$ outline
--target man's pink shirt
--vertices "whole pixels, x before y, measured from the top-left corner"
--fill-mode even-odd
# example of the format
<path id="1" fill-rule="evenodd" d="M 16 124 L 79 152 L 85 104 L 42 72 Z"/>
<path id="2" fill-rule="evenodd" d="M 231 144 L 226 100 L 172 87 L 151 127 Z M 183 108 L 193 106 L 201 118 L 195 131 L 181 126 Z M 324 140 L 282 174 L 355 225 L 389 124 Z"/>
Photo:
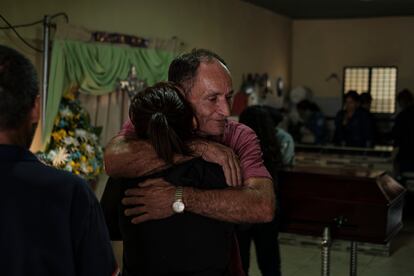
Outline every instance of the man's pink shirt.
<path id="1" fill-rule="evenodd" d="M 253 130 L 246 126 L 233 120 L 228 120 L 224 130 L 224 134 L 220 142 L 224 145 L 230 147 L 239 156 L 243 179 L 245 180 L 252 177 L 262 177 L 272 179 L 268 171 L 265 167 L 262 158 L 262 153 L 259 140 Z M 134 126 L 130 120 L 127 120 L 122 129 L 118 135 L 129 136 L 135 136 Z"/>

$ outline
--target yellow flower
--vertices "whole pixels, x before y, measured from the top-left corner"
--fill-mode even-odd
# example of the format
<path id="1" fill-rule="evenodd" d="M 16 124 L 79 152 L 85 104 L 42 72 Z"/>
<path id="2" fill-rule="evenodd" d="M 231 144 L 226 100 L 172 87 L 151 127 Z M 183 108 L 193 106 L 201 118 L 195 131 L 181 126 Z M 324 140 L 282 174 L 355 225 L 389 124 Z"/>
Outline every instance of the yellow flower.
<path id="1" fill-rule="evenodd" d="M 72 86 L 68 88 L 69 89 L 64 92 L 63 98 L 65 98 L 69 100 L 75 100 L 76 96 L 77 96 L 77 92 L 79 87 L 74 85 L 72 85 Z"/>
<path id="2" fill-rule="evenodd" d="M 57 141 L 57 142 L 61 140 L 63 138 L 61 137 L 60 136 L 58 132 L 54 132 L 53 134 L 52 132 L 52 136 L 53 140 Z"/>
<path id="3" fill-rule="evenodd" d="M 71 101 L 75 100 L 75 95 L 73 93 L 69 93 L 65 95 L 64 98 L 65 98 Z"/>
<path id="4" fill-rule="evenodd" d="M 63 130 L 60 130 L 56 132 L 52 133 L 52 136 L 55 141 L 58 142 L 63 139 L 64 136 L 66 136 L 66 131 L 62 129 Z"/>
<path id="5" fill-rule="evenodd" d="M 56 127 L 59 123 L 60 121 L 60 117 L 58 114 L 55 119 L 54 124 Z"/>

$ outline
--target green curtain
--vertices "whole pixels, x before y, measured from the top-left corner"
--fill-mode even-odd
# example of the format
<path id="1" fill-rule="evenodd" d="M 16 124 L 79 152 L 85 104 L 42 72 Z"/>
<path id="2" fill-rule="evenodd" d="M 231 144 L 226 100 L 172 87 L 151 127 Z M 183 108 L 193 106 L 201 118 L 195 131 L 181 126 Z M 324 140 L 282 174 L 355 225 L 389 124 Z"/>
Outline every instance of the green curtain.
<path id="1" fill-rule="evenodd" d="M 53 123 L 58 111 L 61 98 L 64 92 L 73 85 L 78 85 L 81 92 L 92 95 L 101 95 L 113 92 L 119 79 L 126 79 L 132 65 L 136 67 L 138 78 L 146 81 L 149 86 L 158 81 L 167 80 L 168 67 L 175 55 L 174 53 L 156 49 L 133 48 L 126 46 L 116 46 L 108 44 L 98 43 L 88 43 L 75 41 L 61 40 L 55 40 L 53 43 L 51 59 L 48 92 L 46 107 L 46 116 L 44 124 L 42 139 L 43 146 L 45 147 L 50 138 L 53 127 Z"/>

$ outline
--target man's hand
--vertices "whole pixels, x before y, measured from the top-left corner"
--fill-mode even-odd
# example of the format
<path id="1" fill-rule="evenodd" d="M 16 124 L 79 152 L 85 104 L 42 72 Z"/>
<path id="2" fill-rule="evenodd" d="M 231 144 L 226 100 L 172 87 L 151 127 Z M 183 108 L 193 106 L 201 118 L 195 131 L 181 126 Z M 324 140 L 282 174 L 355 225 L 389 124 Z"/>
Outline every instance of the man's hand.
<path id="1" fill-rule="evenodd" d="M 229 186 L 237 187 L 242 185 L 242 179 L 240 166 L 240 162 L 238 157 L 233 150 L 221 144 L 210 141 L 206 141 L 196 140 L 191 145 L 194 151 L 201 156 L 204 160 L 221 165 L 223 169 L 226 181 Z"/>
<path id="2" fill-rule="evenodd" d="M 121 200 L 123 204 L 132 207 L 125 210 L 125 216 L 134 216 L 131 221 L 133 224 L 137 224 L 146 221 L 166 218 L 174 214 L 172 209 L 172 205 L 175 197 L 175 190 L 176 188 L 161 178 L 154 179 L 149 179 L 138 185 L 140 187 L 128 189 L 125 193 L 126 197 Z"/>

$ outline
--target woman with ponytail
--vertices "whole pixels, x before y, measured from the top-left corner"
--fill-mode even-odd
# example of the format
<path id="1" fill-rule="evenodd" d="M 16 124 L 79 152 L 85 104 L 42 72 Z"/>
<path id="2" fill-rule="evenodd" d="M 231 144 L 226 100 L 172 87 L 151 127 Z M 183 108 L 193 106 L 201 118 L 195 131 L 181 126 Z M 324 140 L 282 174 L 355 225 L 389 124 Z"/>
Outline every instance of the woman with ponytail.
<path id="1" fill-rule="evenodd" d="M 230 256 L 234 233 L 234 226 L 230 223 L 216 220 L 187 212 L 180 212 L 175 210 L 176 214 L 165 219 L 153 220 L 137 224 L 133 224 L 128 216 L 123 215 L 126 207 L 121 204 L 121 200 L 124 196 L 125 190 L 149 179 L 161 177 L 175 186 L 189 186 L 201 189 L 219 189 L 227 187 L 223 171 L 219 165 L 207 162 L 200 158 L 193 155 L 186 143 L 194 136 L 196 121 L 191 106 L 187 103 L 179 89 L 171 83 L 159 83 L 140 92 L 132 99 L 129 112 L 130 118 L 135 128 L 138 137 L 148 140 L 157 153 L 158 157 L 166 161 L 167 166 L 156 170 L 142 177 L 136 178 L 109 178 L 101 203 L 112 240 L 123 240 L 123 275 L 155 276 L 160 275 L 192 275 L 196 276 L 207 275 L 212 276 L 229 275 Z"/>
<path id="2" fill-rule="evenodd" d="M 132 99 L 129 111 L 129 115 L 135 129 L 136 133 L 139 138 L 149 140 L 160 158 L 164 160 L 168 164 L 172 165 L 174 153 L 187 156 L 191 156 L 191 152 L 185 142 L 193 138 L 194 129 L 193 122 L 193 113 L 191 107 L 184 98 L 179 90 L 173 84 L 166 82 L 157 84 L 142 91 Z"/>

